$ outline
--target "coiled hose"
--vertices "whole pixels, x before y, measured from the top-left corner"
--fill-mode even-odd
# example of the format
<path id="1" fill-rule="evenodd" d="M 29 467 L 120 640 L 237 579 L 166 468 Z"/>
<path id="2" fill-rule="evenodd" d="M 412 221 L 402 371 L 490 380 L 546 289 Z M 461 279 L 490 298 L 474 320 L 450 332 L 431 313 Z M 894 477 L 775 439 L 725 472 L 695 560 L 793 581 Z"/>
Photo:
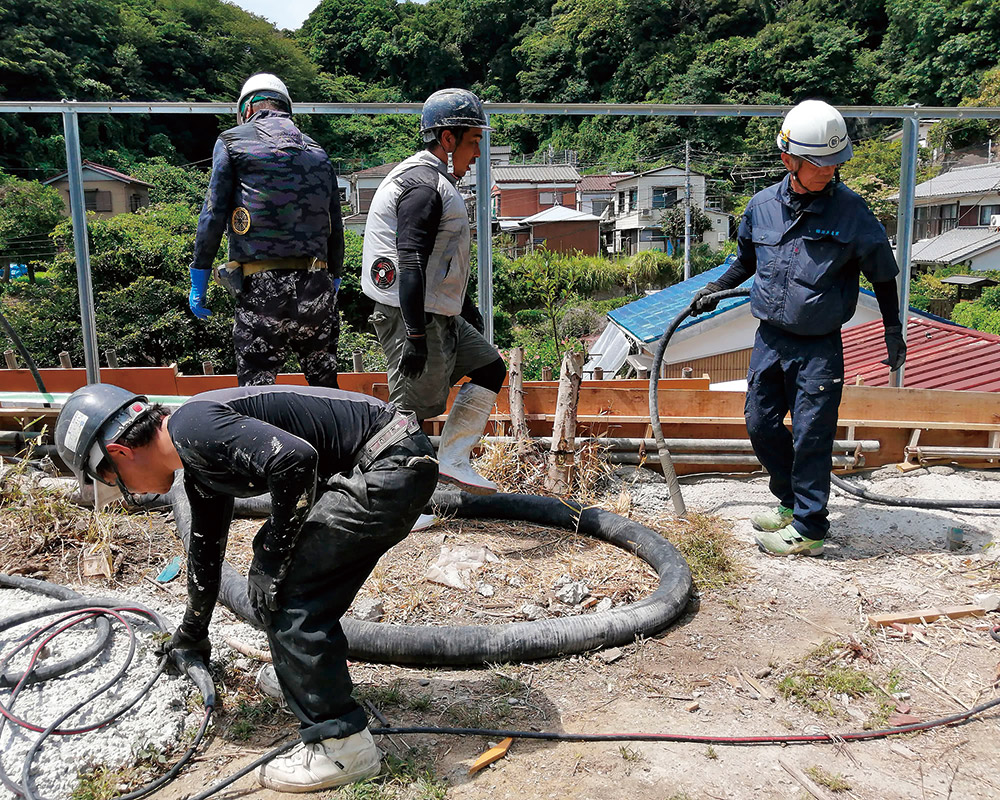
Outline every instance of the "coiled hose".
<path id="1" fill-rule="evenodd" d="M 60 729 L 65 721 L 125 678 L 135 654 L 137 637 L 124 615 L 131 614 L 149 618 L 165 635 L 172 632 L 168 621 L 155 611 L 139 604 L 101 598 L 86 598 L 67 588 L 41 581 L 0 573 L 0 588 L 17 589 L 50 597 L 58 601 L 44 608 L 28 610 L 0 620 L 0 632 L 45 617 L 60 615 L 56 620 L 45 624 L 28 635 L 0 660 L 0 671 L 3 675 L 3 687 L 12 689 L 6 705 L 0 704 L 0 732 L 8 722 L 38 733 L 21 765 L 18 784 L 11 778 L 0 760 L 0 783 L 16 796 L 34 800 L 42 800 L 32 785 L 33 763 L 46 740 L 53 735 L 67 736 L 91 732 L 109 725 L 137 704 L 147 693 L 166 668 L 168 656 L 163 656 L 155 673 L 123 705 L 102 719 L 81 728 Z M 109 618 L 116 620 L 129 636 L 129 649 L 116 674 L 95 690 L 60 714 L 46 726 L 19 718 L 12 712 L 16 699 L 26 686 L 63 675 L 92 659 L 108 645 L 110 634 Z M 115 800 L 136 800 L 157 790 L 173 779 L 193 756 L 205 736 L 216 700 L 213 680 L 204 662 L 176 651 L 168 657 L 192 680 L 203 696 L 204 713 L 197 735 L 177 763 L 161 777 Z M 59 634 L 90 619 L 96 619 L 97 636 L 94 643 L 69 659 L 49 667 L 34 668 L 44 646 Z M 34 645 L 35 649 L 26 670 L 18 677 L 4 671 L 17 654 Z"/>
<path id="2" fill-rule="evenodd" d="M 833 485 L 844 492 L 873 503 L 890 506 L 930 509 L 1000 509 L 1000 500 L 902 498 L 876 493 L 854 485 L 832 472 L 831 479 Z M 693 311 L 689 305 L 677 315 L 658 342 L 650 369 L 649 404 L 651 428 L 660 454 L 661 465 L 670 459 L 665 443 L 660 422 L 658 382 L 665 352 L 670 340 L 680 325 Z M 674 473 L 673 481 L 668 477 L 668 487 L 678 515 L 683 515 L 684 503 L 680 498 L 680 488 Z M 711 297 L 719 301 L 730 298 L 748 296 L 751 290 L 744 288 L 735 288 L 714 293 Z"/>

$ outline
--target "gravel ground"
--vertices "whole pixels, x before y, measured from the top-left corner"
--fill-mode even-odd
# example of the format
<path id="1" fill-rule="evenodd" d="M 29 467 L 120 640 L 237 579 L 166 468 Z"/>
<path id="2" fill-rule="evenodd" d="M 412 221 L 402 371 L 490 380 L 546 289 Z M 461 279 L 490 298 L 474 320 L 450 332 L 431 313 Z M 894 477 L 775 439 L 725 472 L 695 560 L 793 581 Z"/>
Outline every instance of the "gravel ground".
<path id="1" fill-rule="evenodd" d="M 32 773 L 35 791 L 42 797 L 58 800 L 70 797 L 79 782 L 80 773 L 101 765 L 113 769 L 133 764 L 140 752 L 172 751 L 169 761 L 177 759 L 202 720 L 200 696 L 187 679 L 167 670 L 140 703 L 107 728 L 78 736 L 50 737 L 36 757 Z M 64 711 L 113 676 L 124 661 L 128 648 L 128 636 L 116 635 L 110 648 L 72 674 L 24 689 L 14 704 L 16 715 L 45 727 Z M 135 656 L 125 679 L 92 703 L 65 723 L 75 726 L 99 719 L 131 699 L 156 669 L 159 660 L 153 652 L 156 626 L 134 615 L 126 615 L 136 630 L 138 641 Z M 139 602 L 160 612 L 173 622 L 180 619 L 184 604 L 146 587 L 130 587 L 127 597 L 87 587 L 73 587 L 85 595 L 105 597 L 122 596 L 123 604 Z M 0 735 L 0 750 L 5 771 L 19 783 L 23 759 L 38 734 L 7 724 Z M 213 660 L 232 656 L 222 638 L 233 635 L 256 647 L 267 646 L 261 633 L 244 624 L 220 619 L 231 615 L 219 611 L 212 631 Z M 93 641 L 94 631 L 91 623 L 84 623 L 57 637 L 49 646 L 48 660 L 58 660 Z M 0 593 L 4 616 L 53 604 L 54 600 L 18 590 L 4 589 Z M 37 621 L 4 632 L 0 638 L 0 651 L 5 653 L 26 634 L 40 626 Z M 28 659 L 19 654 L 12 668 L 22 667 Z M 10 695 L 8 689 L 0 693 L 0 702 L 7 704 Z M 15 797 L 0 787 L 0 799 Z"/>

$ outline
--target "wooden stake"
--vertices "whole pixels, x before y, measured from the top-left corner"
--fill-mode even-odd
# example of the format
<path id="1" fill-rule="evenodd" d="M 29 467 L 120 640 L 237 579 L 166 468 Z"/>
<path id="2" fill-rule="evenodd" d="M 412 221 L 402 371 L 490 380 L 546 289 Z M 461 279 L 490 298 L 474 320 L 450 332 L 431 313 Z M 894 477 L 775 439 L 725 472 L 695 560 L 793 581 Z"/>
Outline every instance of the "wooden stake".
<path id="1" fill-rule="evenodd" d="M 520 442 L 529 440 L 529 433 L 525 417 L 524 402 L 523 371 L 523 359 L 524 351 L 522 347 L 514 347 L 511 351 L 509 375 L 509 396 L 510 416 L 512 427 L 512 435 Z"/>
<path id="2" fill-rule="evenodd" d="M 203 372 L 204 375 L 214 375 L 214 364 L 210 361 L 207 360 L 202 362 Z"/>
<path id="3" fill-rule="evenodd" d="M 778 764 L 783 768 L 805 788 L 808 793 L 818 800 L 833 800 L 832 795 L 825 790 L 808 777 L 805 773 L 789 763 L 785 759 L 778 757 Z"/>
<path id="4" fill-rule="evenodd" d="M 108 349 L 105 353 L 107 363 L 109 368 L 119 368 L 119 363 L 117 358 L 116 349 Z"/>
<path id="5" fill-rule="evenodd" d="M 557 494 L 567 494 L 571 491 L 574 468 L 576 424 L 580 385 L 582 380 L 583 354 L 576 352 L 567 352 L 562 363 L 552 436 L 552 442 L 548 460 L 548 471 L 544 482 L 545 490 Z"/>
<path id="6" fill-rule="evenodd" d="M 975 605 L 965 605 L 937 608 L 928 608 L 911 611 L 869 615 L 868 620 L 871 626 L 890 626 L 896 623 L 927 623 L 941 618 L 956 619 L 971 616 L 983 616 L 987 612 L 983 607 Z"/>
<path id="7" fill-rule="evenodd" d="M 4 355 L 7 369 L 15 370 L 19 368 L 15 353 L 13 349 L 8 349 L 4 351 Z"/>
<path id="8" fill-rule="evenodd" d="M 66 369 L 72 369 L 72 364 L 70 355 L 68 351 L 62 351 L 59 353 L 60 367 Z"/>
<path id="9" fill-rule="evenodd" d="M 477 759 L 469 769 L 469 775 L 474 774 L 487 766 L 504 757 L 507 753 L 513 741 L 513 738 L 508 737 L 495 746 L 484 753 Z"/>
<path id="10" fill-rule="evenodd" d="M 360 349 L 355 349 L 352 354 L 353 358 L 353 366 L 354 372 L 359 373 L 364 372 L 363 354 Z"/>

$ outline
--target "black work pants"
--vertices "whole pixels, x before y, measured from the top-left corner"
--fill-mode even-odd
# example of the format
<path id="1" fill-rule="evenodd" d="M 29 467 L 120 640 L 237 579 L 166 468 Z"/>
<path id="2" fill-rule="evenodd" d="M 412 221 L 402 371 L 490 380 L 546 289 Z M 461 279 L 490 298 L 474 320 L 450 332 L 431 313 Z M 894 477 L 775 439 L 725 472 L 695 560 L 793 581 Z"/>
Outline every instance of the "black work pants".
<path id="1" fill-rule="evenodd" d="M 825 336 L 797 336 L 762 322 L 758 330 L 749 368 L 745 412 L 748 431 L 755 454 L 770 476 L 770 489 L 782 506 L 794 509 L 794 526 L 800 534 L 812 539 L 824 539 L 829 528 L 827 506 L 830 491 L 833 447 L 843 386 L 844 364 L 840 330 Z M 785 428 L 784 417 L 791 412 L 792 431 Z"/>
<path id="2" fill-rule="evenodd" d="M 267 631 L 276 674 L 290 708 L 300 720 L 302 740 L 309 743 L 329 738 L 343 738 L 366 728 L 367 716 L 351 696 L 353 687 L 347 667 L 347 640 L 340 623 L 358 591 L 383 554 L 406 536 L 433 493 L 439 473 L 432 448 L 425 435 L 419 432 L 386 449 L 367 469 L 336 475 L 323 488 L 297 541 L 290 565 L 277 596 L 279 609 L 271 613 Z"/>

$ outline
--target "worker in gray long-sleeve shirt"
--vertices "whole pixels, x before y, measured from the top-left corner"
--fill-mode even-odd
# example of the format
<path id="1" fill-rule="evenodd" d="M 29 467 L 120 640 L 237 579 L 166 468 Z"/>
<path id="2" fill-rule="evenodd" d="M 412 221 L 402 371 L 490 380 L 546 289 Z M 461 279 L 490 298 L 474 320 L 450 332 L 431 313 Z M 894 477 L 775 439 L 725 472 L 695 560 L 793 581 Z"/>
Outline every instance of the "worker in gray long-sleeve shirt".
<path id="1" fill-rule="evenodd" d="M 354 700 L 347 664 L 347 641 L 339 621 L 381 556 L 405 537 L 434 490 L 438 472 L 431 445 L 413 418 L 372 397 L 326 388 L 275 386 L 219 390 L 194 396 L 173 413 L 129 391 L 106 384 L 94 384 L 75 391 L 65 403 L 56 424 L 56 442 L 60 455 L 83 484 L 94 484 L 99 506 L 124 493 L 167 492 L 177 469 L 183 468 L 183 486 L 192 511 L 188 562 L 188 599 L 184 619 L 165 648 L 209 655 L 208 629 L 218 593 L 235 498 L 271 493 L 271 515 L 254 538 L 247 594 L 268 636 L 277 681 L 290 708 L 300 719 L 302 744 L 259 768 L 258 781 L 268 788 L 285 791 L 308 791 L 346 784 L 377 774 L 381 759 L 368 730 L 365 713 Z"/>

